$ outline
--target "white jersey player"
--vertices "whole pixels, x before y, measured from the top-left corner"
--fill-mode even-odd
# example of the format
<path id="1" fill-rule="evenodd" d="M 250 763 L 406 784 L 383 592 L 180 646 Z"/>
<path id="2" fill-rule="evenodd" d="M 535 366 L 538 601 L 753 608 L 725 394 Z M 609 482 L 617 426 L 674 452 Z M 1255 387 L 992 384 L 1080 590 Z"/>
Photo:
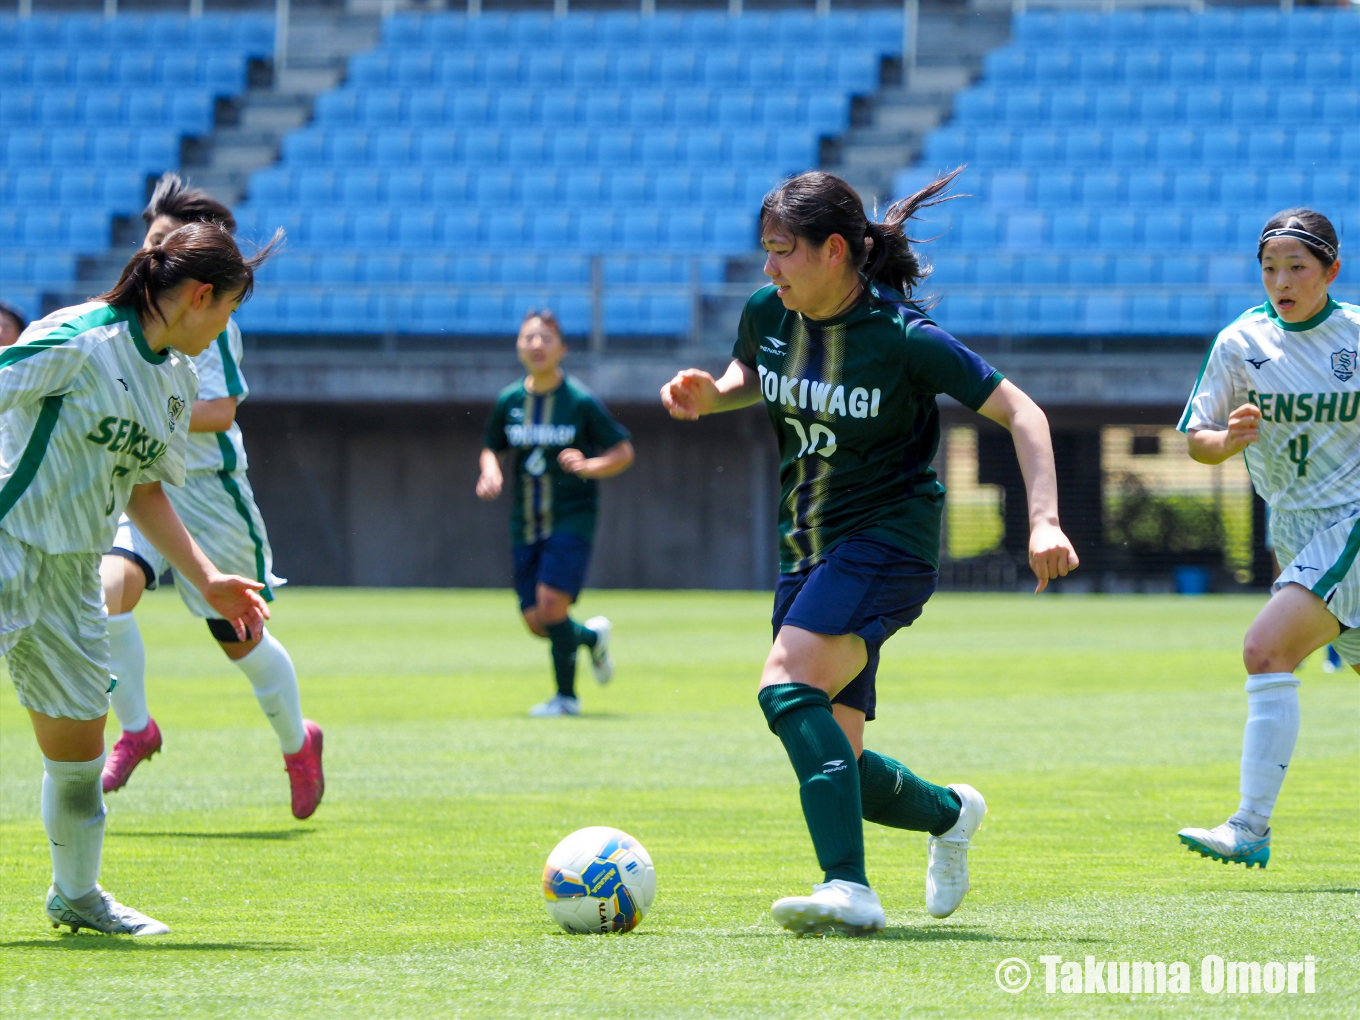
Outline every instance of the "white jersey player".
<path id="1" fill-rule="evenodd" d="M 246 474 L 247 460 L 241 430 L 235 419 L 236 407 L 249 393 L 241 367 L 242 343 L 239 329 L 233 320 L 194 361 L 201 384 L 190 418 L 185 483 L 168 494 L 187 530 L 216 563 L 263 583 L 262 598 L 272 602 L 274 589 L 284 582 L 272 574 L 272 555 L 265 526 Z M 104 793 L 123 787 L 138 764 L 162 748 L 161 730 L 149 713 L 144 683 L 145 653 L 133 611 L 144 589 L 152 588 L 169 565 L 131 521 L 124 521 L 101 568 L 110 614 L 109 626 L 114 672 L 120 679 L 111 703 L 123 731 L 106 763 L 103 775 Z M 191 612 L 203 619 L 229 659 L 246 675 L 279 740 L 291 786 L 292 813 L 300 819 L 313 815 L 324 794 L 321 727 L 303 718 L 295 668 L 285 648 L 266 628 L 245 640 L 176 572 L 176 588 Z M 186 188 L 176 174 L 163 175 L 143 216 L 148 225 L 145 248 L 186 222 L 209 221 L 234 230 L 232 213 L 201 190 Z"/>
<path id="2" fill-rule="evenodd" d="M 56 312 L 29 326 L 16 344 L 0 352 L 0 645 L 21 704 L 28 710 L 43 758 L 42 815 L 54 869 L 45 909 L 53 925 L 135 935 L 164 934 L 168 926 L 118 903 L 97 885 L 105 815 L 100 780 L 104 759 L 103 732 L 113 685 L 99 563 L 124 510 L 202 598 L 242 636 L 260 631 L 268 614 L 257 580 L 221 573 L 183 528 L 161 486 L 184 482 L 189 411 L 199 388 L 190 359 L 213 341 L 235 307 L 251 291 L 254 269 L 270 252 L 245 261 L 228 232 L 213 224 L 194 224 L 133 257 L 113 290 L 89 303 Z"/>
<path id="3" fill-rule="evenodd" d="M 1243 314 L 1216 337 L 1178 428 L 1188 433 L 1192 458 L 1216 465 L 1243 451 L 1255 489 L 1269 507 L 1269 537 L 1282 567 L 1270 600 L 1248 629 L 1244 645 L 1248 715 L 1242 753 L 1239 810 L 1215 829 L 1183 828 L 1178 837 L 1193 851 L 1218 860 L 1265 867 L 1270 855 L 1270 818 L 1289 765 L 1299 729 L 1297 666 L 1313 651 L 1331 643 L 1344 661 L 1360 672 L 1360 440 L 1360 307 L 1334 301 L 1327 292 L 1340 270 L 1338 235 L 1326 217 L 1305 208 L 1279 213 L 1267 223 L 1257 248 L 1268 302 Z"/>

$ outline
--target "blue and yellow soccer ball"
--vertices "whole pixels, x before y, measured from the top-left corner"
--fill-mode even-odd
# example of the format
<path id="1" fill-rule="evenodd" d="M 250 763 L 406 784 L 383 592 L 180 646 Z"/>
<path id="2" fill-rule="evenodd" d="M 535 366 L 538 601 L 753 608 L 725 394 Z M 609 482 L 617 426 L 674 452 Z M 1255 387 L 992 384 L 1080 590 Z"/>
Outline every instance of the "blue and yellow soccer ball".
<path id="1" fill-rule="evenodd" d="M 636 839 L 617 829 L 601 826 L 593 826 L 576 831 L 561 841 L 549 855 L 544 869 L 543 886 L 549 914 L 567 931 L 578 933 L 609 933 L 630 931 L 642 920 L 653 902 L 656 888 L 655 870 L 649 854 Z"/>

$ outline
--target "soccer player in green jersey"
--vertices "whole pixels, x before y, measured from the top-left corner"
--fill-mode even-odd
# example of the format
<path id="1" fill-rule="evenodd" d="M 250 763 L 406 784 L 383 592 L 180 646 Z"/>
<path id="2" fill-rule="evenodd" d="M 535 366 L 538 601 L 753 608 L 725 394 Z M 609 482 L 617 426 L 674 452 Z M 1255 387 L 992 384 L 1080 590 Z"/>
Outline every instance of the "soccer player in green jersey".
<path id="1" fill-rule="evenodd" d="M 1026 483 L 1031 523 L 1029 558 L 1039 590 L 1078 565 L 1077 554 L 1059 526 L 1054 462 L 1047 420 L 1034 401 L 932 321 L 908 296 L 927 273 L 911 246 L 904 227 L 919 208 L 939 203 L 957 170 L 889 208 L 883 223 L 869 222 L 858 196 L 843 180 L 819 171 L 789 178 L 764 198 L 760 218 L 766 273 L 774 281 L 751 296 L 742 315 L 733 361 L 721 378 L 689 368 L 662 387 L 662 402 L 674 417 L 687 420 L 763 401 L 777 436 L 781 461 L 780 570 L 773 615 L 774 640 L 762 676 L 758 699 L 771 729 L 780 738 L 798 775 L 802 805 L 824 879 L 809 896 L 780 898 L 771 909 L 777 922 L 795 932 L 883 930 L 885 914 L 866 877 L 862 820 L 929 833 L 926 908 L 936 918 L 950 915 L 968 892 L 967 849 L 987 809 L 980 793 L 964 783 L 941 787 L 915 776 L 904 764 L 863 747 L 864 723 L 875 716 L 875 677 L 883 641 L 916 619 L 936 585 L 943 488 L 931 468 L 941 434 L 936 397 L 941 392 L 1011 430 Z"/>
<path id="2" fill-rule="evenodd" d="M 113 290 L 87 303 L 52 313 L 29 327 L 17 343 L 0 353 L 0 645 L 21 704 L 28 710 L 45 766 L 40 804 L 54 869 L 45 911 L 53 924 L 119 934 L 155 935 L 169 927 L 118 902 L 97 885 L 105 819 L 101 787 L 105 724 L 113 684 L 105 604 L 99 574 L 100 557 L 109 547 L 124 510 L 160 552 L 242 638 L 259 631 L 269 614 L 256 580 L 221 572 L 184 529 L 161 485 L 184 483 L 189 411 L 199 387 L 191 361 L 224 329 L 230 314 L 252 290 L 254 271 L 271 249 L 245 260 L 228 232 L 215 224 L 192 224 L 133 256 Z"/>
<path id="3" fill-rule="evenodd" d="M 590 650 L 595 679 L 603 685 L 613 677 L 613 661 L 609 650 L 611 623 L 601 615 L 577 624 L 568 611 L 582 589 L 590 557 L 597 512 L 597 480 L 618 475 L 631 465 L 635 456 L 628 432 L 584 385 L 564 373 L 559 365 L 567 352 L 557 320 L 549 311 L 532 311 L 524 318 L 517 340 L 517 355 L 529 374 L 500 393 L 487 423 L 476 490 L 480 499 L 495 500 L 504 486 L 499 454 L 514 450 L 514 486 L 510 520 L 512 534 L 514 582 L 524 620 L 531 632 L 550 641 L 556 692 L 552 698 L 529 709 L 534 717 L 575 716 L 581 710 L 574 686 L 577 652 L 582 645 Z"/>

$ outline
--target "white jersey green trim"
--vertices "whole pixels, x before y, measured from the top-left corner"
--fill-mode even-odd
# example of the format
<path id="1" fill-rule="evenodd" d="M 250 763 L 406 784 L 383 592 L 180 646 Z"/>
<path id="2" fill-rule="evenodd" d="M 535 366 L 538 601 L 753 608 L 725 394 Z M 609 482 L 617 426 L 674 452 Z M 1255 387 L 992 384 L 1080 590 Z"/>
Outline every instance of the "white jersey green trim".
<path id="1" fill-rule="evenodd" d="M 235 509 L 244 522 L 254 551 L 255 579 L 265 584 L 265 588 L 260 594 L 267 601 L 273 601 L 273 594 L 269 586 L 269 573 L 266 560 L 266 549 L 264 541 L 255 526 L 251 511 L 251 502 L 246 499 L 234 476 L 235 468 L 235 454 L 233 446 L 225 433 L 216 433 L 221 450 L 223 469 L 216 473 L 223 488 L 231 499 Z"/>
<path id="2" fill-rule="evenodd" d="M 151 351 L 132 310 L 92 302 L 58 311 L 29 326 L 17 343 L 0 354 L 0 530 L 46 553 L 103 553 L 111 545 L 118 519 L 135 485 L 158 481 L 183 485 L 188 413 L 199 386 L 191 361 L 173 350 Z"/>
<path id="3" fill-rule="evenodd" d="M 1250 402 L 1261 409 L 1260 439 L 1243 452 L 1255 489 L 1273 510 L 1325 509 L 1360 502 L 1360 307 L 1328 300 L 1322 311 L 1303 323 L 1283 323 L 1269 302 L 1248 311 L 1219 334 L 1209 352 L 1178 427 L 1185 432 L 1201 429 L 1224 430 L 1233 409 Z"/>
<path id="4" fill-rule="evenodd" d="M 235 397 L 239 405 L 250 393 L 240 367 L 243 351 L 241 332 L 234 319 L 228 322 L 228 326 L 204 352 L 193 359 L 200 381 L 199 400 L 208 400 Z M 220 437 L 225 435 L 233 451 L 235 467 L 226 470 L 245 471 L 248 466 L 242 431 L 234 421 L 224 433 L 190 432 L 185 467 L 190 471 L 219 471 L 225 468 Z"/>

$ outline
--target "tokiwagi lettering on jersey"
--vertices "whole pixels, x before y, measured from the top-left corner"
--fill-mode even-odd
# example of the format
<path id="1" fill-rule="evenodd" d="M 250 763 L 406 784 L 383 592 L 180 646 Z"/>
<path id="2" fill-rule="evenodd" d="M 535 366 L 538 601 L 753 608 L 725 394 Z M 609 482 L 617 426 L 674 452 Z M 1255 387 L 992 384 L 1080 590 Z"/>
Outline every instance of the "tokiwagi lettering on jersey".
<path id="1" fill-rule="evenodd" d="M 746 303 L 733 356 L 756 372 L 767 412 L 776 430 L 780 454 L 781 498 L 779 508 L 781 571 L 788 573 L 810 569 L 838 542 L 855 534 L 879 538 L 932 563 L 937 562 L 942 487 L 931 468 L 940 434 L 936 394 L 948 393 L 970 408 L 978 409 L 1001 381 L 1001 375 L 939 327 L 900 294 L 872 283 L 853 309 L 832 321 L 813 321 L 785 309 L 772 285 L 759 291 Z"/>
<path id="2" fill-rule="evenodd" d="M 503 428 L 507 445 L 511 447 L 554 446 L 568 448 L 575 440 L 577 428 L 574 424 L 557 425 L 549 423 L 509 423 Z"/>
<path id="3" fill-rule="evenodd" d="M 1360 382 L 1356 353 L 1360 346 L 1360 307 L 1329 300 L 1323 310 L 1305 323 L 1284 323 L 1268 302 L 1245 313 L 1220 333 L 1212 346 L 1178 427 L 1183 431 L 1227 428 L 1228 417 L 1236 407 L 1250 403 L 1261 409 L 1259 440 L 1243 451 L 1255 489 L 1272 508 L 1283 510 L 1324 509 L 1360 501 Z"/>
<path id="4" fill-rule="evenodd" d="M 847 387 L 813 379 L 792 377 L 774 372 L 761 365 L 757 365 L 763 396 L 767 402 L 833 416 L 859 418 L 878 417 L 883 391 L 879 388 L 852 387 L 847 392 Z"/>
<path id="5" fill-rule="evenodd" d="M 118 518 L 136 485 L 157 481 L 184 484 L 188 410 L 198 391 L 198 378 L 189 359 L 172 350 L 150 351 L 132 310 L 92 302 L 53 313 L 30 326 L 16 344 L 0 353 L 0 530 L 47 553 L 103 553 L 112 545 Z"/>
<path id="6" fill-rule="evenodd" d="M 591 541 L 597 512 L 597 483 L 568 473 L 558 464 L 558 455 L 566 448 L 578 448 L 589 458 L 630 437 L 626 429 L 614 419 L 595 396 L 573 377 L 565 376 L 562 383 L 548 394 L 530 393 L 522 381 L 504 389 L 498 397 L 486 427 L 485 444 L 490 450 L 515 450 L 511 518 L 512 537 L 516 544 L 531 544 L 563 531 Z"/>

